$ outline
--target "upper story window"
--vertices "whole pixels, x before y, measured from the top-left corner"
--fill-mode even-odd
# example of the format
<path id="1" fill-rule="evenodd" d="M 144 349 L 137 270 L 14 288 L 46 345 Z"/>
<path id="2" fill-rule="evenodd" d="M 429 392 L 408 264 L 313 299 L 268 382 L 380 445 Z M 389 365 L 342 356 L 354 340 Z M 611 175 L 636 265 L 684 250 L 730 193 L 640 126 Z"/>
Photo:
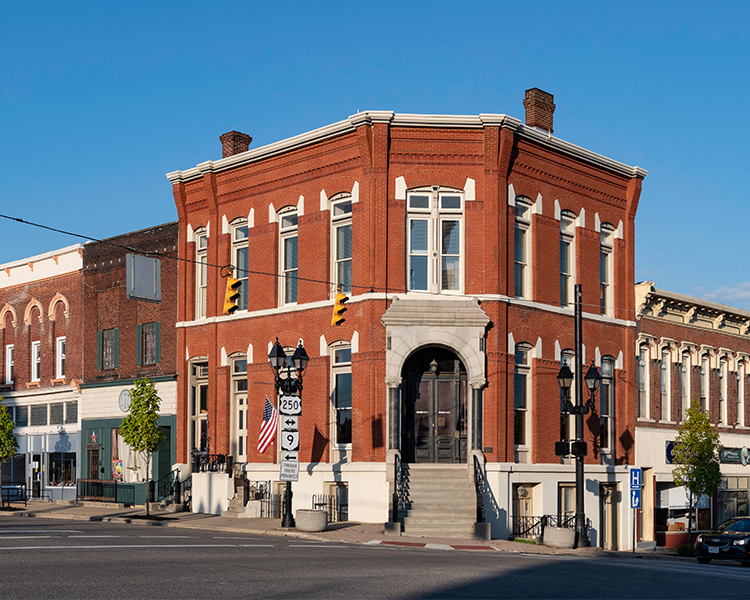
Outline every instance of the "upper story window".
<path id="1" fill-rule="evenodd" d="M 119 366 L 119 329 L 109 329 L 97 332 L 97 369 L 113 369 Z"/>
<path id="2" fill-rule="evenodd" d="M 727 411 L 727 401 L 726 403 L 728 388 L 728 362 L 726 358 L 722 358 L 719 363 L 719 368 L 718 377 L 719 375 L 718 420 L 719 424 L 726 425 L 728 424 Z"/>
<path id="3" fill-rule="evenodd" d="M 601 447 L 602 451 L 612 451 L 615 440 L 615 425 L 614 421 L 615 409 L 615 390 L 614 379 L 615 365 L 614 360 L 610 357 L 604 357 L 601 363 L 601 374 L 602 378 L 600 386 L 600 400 L 601 406 L 600 413 L 600 433 Z"/>
<path id="4" fill-rule="evenodd" d="M 639 347 L 638 362 L 638 368 L 637 372 L 638 378 L 638 417 L 643 418 L 649 418 L 649 367 L 648 363 L 649 359 L 649 348 L 647 344 L 643 344 Z"/>
<path id="5" fill-rule="evenodd" d="M 660 420 L 665 421 L 671 421 L 672 379 L 671 375 L 672 357 L 671 351 L 666 347 L 661 350 L 660 371 Z"/>
<path id="6" fill-rule="evenodd" d="M 40 381 L 41 358 L 41 354 L 40 341 L 34 341 L 31 345 L 31 381 Z"/>
<path id="7" fill-rule="evenodd" d="M 14 382 L 14 345 L 10 344 L 6 345 L 5 352 L 5 383 L 10 384 Z"/>
<path id="8" fill-rule="evenodd" d="M 140 365 L 149 365 L 159 363 L 161 359 L 160 354 L 160 322 L 151 322 L 137 325 L 136 330 L 136 342 L 137 346 L 136 351 L 137 358 L 136 362 Z"/>
<path id="9" fill-rule="evenodd" d="M 334 436 L 334 444 L 341 445 L 347 445 L 352 443 L 352 384 L 351 361 L 351 347 L 347 345 L 336 345 L 331 348 L 331 383 L 332 387 L 331 394 L 332 401 L 333 421 L 332 432 Z"/>
<path id="10" fill-rule="evenodd" d="M 351 294 L 352 282 L 352 201 L 349 195 L 332 198 L 331 205 L 332 233 L 333 280 L 337 287 L 340 286 L 342 293 Z"/>
<path id="11" fill-rule="evenodd" d="M 530 359 L 531 345 L 523 343 L 516 344 L 515 351 L 514 394 L 514 445 L 519 446 L 528 446 L 531 440 L 530 397 Z"/>
<path id="12" fill-rule="evenodd" d="M 740 427 L 745 427 L 745 415 L 744 417 L 745 409 L 745 385 L 746 369 L 744 361 L 739 361 L 737 367 L 736 380 L 737 378 L 737 415 L 736 424 Z"/>
<path id="13" fill-rule="evenodd" d="M 408 239 L 407 276 L 409 290 L 435 293 L 448 292 L 462 292 L 463 285 L 463 196 L 461 192 L 435 186 L 409 192 L 407 196 L 407 231 Z"/>
<path id="14" fill-rule="evenodd" d="M 686 418 L 688 408 L 690 407 L 691 371 L 691 357 L 689 352 L 683 352 L 682 357 L 682 361 L 680 366 L 681 378 L 681 421 Z"/>
<path id="15" fill-rule="evenodd" d="M 231 357 L 231 393 L 232 411 L 231 418 L 232 422 L 231 447 L 231 453 L 241 462 L 245 462 L 247 451 L 248 428 L 247 417 L 247 392 L 248 388 L 247 375 L 247 359 L 245 354 L 236 354 Z"/>
<path id="16" fill-rule="evenodd" d="M 56 378 L 61 379 L 65 378 L 66 346 L 66 337 L 58 337 L 56 340 Z"/>
<path id="17" fill-rule="evenodd" d="M 709 396 L 710 374 L 710 363 L 708 355 L 701 356 L 700 383 L 700 402 L 702 410 L 707 411 L 709 406 Z"/>
<path id="18" fill-rule="evenodd" d="M 297 300 L 298 264 L 298 217 L 296 209 L 285 209 L 279 216 L 281 288 L 281 304 L 295 304 Z"/>
<path id="19" fill-rule="evenodd" d="M 561 214 L 560 223 L 560 300 L 561 306 L 566 307 L 570 306 L 573 298 L 573 287 L 575 283 L 574 272 L 574 262 L 575 252 L 574 248 L 575 238 L 575 215 L 569 211 L 565 211 Z"/>
<path id="20" fill-rule="evenodd" d="M 525 198 L 516 197 L 515 202 L 514 252 L 514 288 L 516 297 L 530 297 L 530 287 L 529 274 L 530 270 L 529 263 L 531 240 L 530 230 L 531 226 L 531 203 Z"/>
<path id="21" fill-rule="evenodd" d="M 603 315 L 613 315 L 613 247 L 614 229 L 608 224 L 601 225 L 600 242 L 600 313 Z"/>
<path id="22" fill-rule="evenodd" d="M 248 235 L 248 225 L 246 219 L 237 219 L 231 225 L 232 255 L 233 277 L 239 280 L 242 283 L 238 289 L 240 296 L 237 301 L 238 310 L 247 310 L 248 306 L 248 291 L 249 258 Z"/>
<path id="23" fill-rule="evenodd" d="M 208 238 L 206 230 L 199 230 L 195 232 L 196 250 L 196 306 L 195 310 L 196 318 L 205 318 L 207 314 L 207 292 L 208 286 L 207 247 Z"/>

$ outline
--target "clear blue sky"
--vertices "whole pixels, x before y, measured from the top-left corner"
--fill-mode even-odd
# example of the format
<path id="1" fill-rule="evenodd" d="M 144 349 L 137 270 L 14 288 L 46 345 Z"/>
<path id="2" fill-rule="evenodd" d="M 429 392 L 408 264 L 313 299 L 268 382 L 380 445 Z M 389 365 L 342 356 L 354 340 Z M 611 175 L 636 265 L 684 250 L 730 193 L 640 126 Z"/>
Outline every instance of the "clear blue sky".
<path id="1" fill-rule="evenodd" d="M 0 57 L 0 213 L 102 238 L 177 219 L 167 173 L 222 156 L 218 136 L 234 128 L 252 135 L 254 148 L 341 120 L 361 110 L 448 114 L 506 113 L 523 119 L 522 99 L 526 88 L 539 87 L 555 95 L 555 136 L 647 171 L 637 217 L 636 279 L 654 279 L 658 287 L 750 309 L 750 273 L 746 267 L 748 191 L 743 183 L 750 159 L 747 140 L 750 129 L 750 3 L 742 2 L 367 2 L 182 2 L 75 2 L 7 3 L 4 7 Z M 0 219 L 0 264 L 77 243 L 76 239 Z"/>

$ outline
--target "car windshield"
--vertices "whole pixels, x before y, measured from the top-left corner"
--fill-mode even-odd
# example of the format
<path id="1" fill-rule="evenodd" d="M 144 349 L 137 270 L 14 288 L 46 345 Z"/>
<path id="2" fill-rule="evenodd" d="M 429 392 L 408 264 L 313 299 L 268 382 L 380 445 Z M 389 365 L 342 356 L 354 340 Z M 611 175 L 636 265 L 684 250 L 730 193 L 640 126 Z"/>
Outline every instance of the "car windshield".
<path id="1" fill-rule="evenodd" d="M 737 532 L 750 533 L 750 519 L 731 519 L 721 524 L 717 529 L 721 531 L 730 532 Z"/>

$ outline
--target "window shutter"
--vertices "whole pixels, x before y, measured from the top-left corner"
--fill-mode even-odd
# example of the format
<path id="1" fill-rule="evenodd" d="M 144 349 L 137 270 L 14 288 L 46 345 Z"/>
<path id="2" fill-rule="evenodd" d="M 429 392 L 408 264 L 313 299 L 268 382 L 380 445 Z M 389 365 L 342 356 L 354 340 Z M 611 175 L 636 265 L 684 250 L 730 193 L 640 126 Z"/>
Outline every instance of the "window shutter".
<path id="1" fill-rule="evenodd" d="M 114 368 L 119 368 L 119 329 L 114 329 Z"/>
<path id="2" fill-rule="evenodd" d="M 138 324 L 136 328 L 136 364 L 139 365 L 143 364 L 143 360 L 142 358 L 143 354 L 142 333 L 142 325 Z"/>
<path id="3" fill-rule="evenodd" d="M 155 362 L 160 363 L 161 358 L 160 349 L 161 345 L 160 340 L 160 322 L 155 322 Z"/>
<path id="4" fill-rule="evenodd" d="M 103 333 L 101 330 L 97 332 L 97 361 L 96 365 L 98 370 L 102 370 L 102 355 L 103 337 Z"/>

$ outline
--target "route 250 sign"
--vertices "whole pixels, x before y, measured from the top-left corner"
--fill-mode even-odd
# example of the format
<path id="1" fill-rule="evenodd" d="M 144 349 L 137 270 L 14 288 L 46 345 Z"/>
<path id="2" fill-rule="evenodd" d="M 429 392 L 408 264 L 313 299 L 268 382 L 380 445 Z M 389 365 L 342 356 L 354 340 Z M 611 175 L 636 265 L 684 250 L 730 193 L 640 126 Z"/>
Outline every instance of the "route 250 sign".
<path id="1" fill-rule="evenodd" d="M 301 415 L 301 400 L 299 396 L 291 396 L 285 395 L 280 398 L 279 405 L 279 412 L 283 415 Z"/>

